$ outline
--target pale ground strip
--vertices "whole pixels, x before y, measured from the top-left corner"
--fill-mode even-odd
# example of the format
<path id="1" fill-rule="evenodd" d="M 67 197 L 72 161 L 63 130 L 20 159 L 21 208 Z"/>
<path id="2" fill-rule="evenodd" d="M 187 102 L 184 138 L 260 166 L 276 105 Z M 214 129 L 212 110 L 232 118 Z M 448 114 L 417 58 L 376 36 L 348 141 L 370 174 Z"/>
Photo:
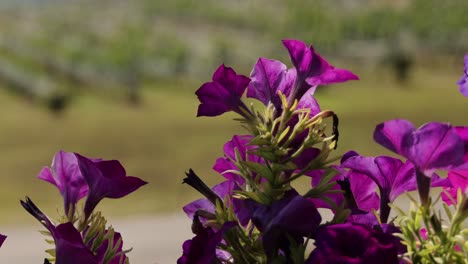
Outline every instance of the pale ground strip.
<path id="1" fill-rule="evenodd" d="M 171 215 L 151 216 L 123 219 L 112 220 L 112 224 L 115 229 L 122 233 L 124 240 L 124 248 L 132 247 L 133 249 L 129 256 L 132 264 L 167 264 L 176 263 L 177 258 L 182 254 L 182 243 L 193 236 L 190 230 L 191 222 L 184 214 L 172 214 Z M 0 264 L 42 264 L 43 260 L 46 255 L 44 251 L 48 246 L 44 240 L 44 236 L 37 232 L 42 227 L 39 223 L 34 226 L 1 226 L 1 233 L 9 236 L 0 250 Z"/>

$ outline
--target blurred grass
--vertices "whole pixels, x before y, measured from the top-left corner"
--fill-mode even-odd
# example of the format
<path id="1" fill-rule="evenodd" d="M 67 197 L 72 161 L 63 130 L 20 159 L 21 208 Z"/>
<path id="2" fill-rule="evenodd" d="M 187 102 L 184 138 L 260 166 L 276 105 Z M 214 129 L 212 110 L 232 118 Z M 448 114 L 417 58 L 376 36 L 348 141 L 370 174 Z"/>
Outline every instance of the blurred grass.
<path id="1" fill-rule="evenodd" d="M 0 223 L 33 222 L 32 218 L 20 207 L 19 200 L 28 194 L 47 214 L 54 215 L 57 208 L 61 210 L 61 199 L 55 187 L 35 178 L 42 167 L 50 165 L 53 155 L 59 150 L 78 152 L 86 156 L 120 160 L 127 170 L 128 175 L 135 175 L 150 183 L 138 191 L 118 201 L 104 200 L 100 207 L 107 215 L 151 214 L 179 210 L 181 206 L 200 196 L 188 186 L 180 184 L 185 172 L 191 167 L 211 185 L 223 180 L 210 169 L 216 158 L 222 154 L 222 145 L 235 134 L 243 132 L 232 119 L 234 115 L 228 114 L 219 118 L 195 118 L 198 100 L 193 93 L 203 81 L 175 81 L 162 83 L 142 89 L 143 105 L 134 108 L 102 97 L 80 94 L 62 116 L 55 116 L 33 104 L 0 90 L 0 104 L 3 110 L 0 116 L 0 169 L 2 167 L 0 200 L 2 204 L 0 212 Z M 456 125 L 466 124 L 467 99 L 460 95 L 456 84 L 462 69 L 447 68 L 443 69 L 428 68 L 416 68 L 408 84 L 398 85 L 390 74 L 383 70 L 372 72 L 357 72 L 362 80 L 318 89 L 317 96 L 322 109 L 333 109 L 340 117 L 340 140 L 337 154 L 353 149 L 364 155 L 390 154 L 373 142 L 372 135 L 375 125 L 386 120 L 396 118 L 406 118 L 418 125 L 431 121 L 451 122 Z"/>

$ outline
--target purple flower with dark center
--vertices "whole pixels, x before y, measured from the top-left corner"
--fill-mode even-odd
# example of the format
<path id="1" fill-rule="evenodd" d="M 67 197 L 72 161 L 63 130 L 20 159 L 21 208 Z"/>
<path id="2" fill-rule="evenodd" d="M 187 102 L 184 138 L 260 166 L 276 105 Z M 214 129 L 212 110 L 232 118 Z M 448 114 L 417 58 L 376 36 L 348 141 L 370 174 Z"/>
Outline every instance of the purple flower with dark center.
<path id="1" fill-rule="evenodd" d="M 315 243 L 315 248 L 310 255 L 306 262 L 308 264 L 326 264 L 330 263 L 339 264 L 373 264 L 377 263 L 386 264 L 398 264 L 398 246 L 395 242 L 395 236 L 372 228 L 365 225 L 350 223 L 343 224 L 338 224 L 321 227 L 317 232 Z"/>
<path id="2" fill-rule="evenodd" d="M 38 178 L 46 181 L 56 186 L 59 190 L 64 200 L 64 209 L 66 214 L 70 213 L 70 207 L 74 212 L 74 207 L 78 201 L 87 195 L 88 191 L 88 186 L 80 171 L 77 159 L 74 153 L 68 152 L 60 151 L 54 156 L 51 167 L 44 167 L 39 174 Z M 93 162 L 97 162 L 97 160 L 93 160 Z"/>
<path id="3" fill-rule="evenodd" d="M 453 170 L 448 173 L 448 180 L 450 181 L 450 185 L 443 188 L 445 192 L 442 193 L 442 199 L 447 205 L 451 205 L 452 203 L 452 198 L 456 203 L 457 201 L 457 197 L 458 189 L 461 189 L 463 194 L 464 192 L 467 196 L 468 194 L 468 170 Z"/>
<path id="4" fill-rule="evenodd" d="M 207 264 L 216 263 L 217 251 L 217 247 L 222 241 L 224 233 L 230 229 L 236 226 L 236 222 L 227 222 L 223 224 L 220 230 L 216 231 L 210 228 L 203 227 L 199 227 L 195 237 L 190 240 L 185 241 L 183 244 L 183 255 L 177 260 L 177 264 Z"/>
<path id="5" fill-rule="evenodd" d="M 81 235 L 77 229 L 69 222 L 55 226 L 53 224 L 43 212 L 27 197 L 26 200 L 21 202 L 22 206 L 33 216 L 49 230 L 55 242 L 56 258 L 56 264 L 80 264 L 84 263 L 95 264 L 99 264 L 98 259 L 83 243 Z"/>
<path id="6" fill-rule="evenodd" d="M 377 184 L 380 192 L 380 212 L 381 222 L 386 223 L 390 212 L 389 202 L 393 202 L 397 197 L 403 193 L 417 189 L 416 174 L 414 166 L 410 161 L 404 163 L 400 160 L 395 158 L 386 156 L 368 157 L 357 155 L 350 158 L 343 162 L 342 167 L 351 169 L 352 172 L 363 174 L 363 178 L 367 176 Z M 445 186 L 448 182 L 444 179 L 440 179 L 435 173 L 432 177 L 432 187 Z"/>
<path id="7" fill-rule="evenodd" d="M 198 108 L 197 116 L 217 116 L 229 111 L 234 111 L 245 117 L 249 117 L 246 114 L 249 110 L 242 101 L 241 98 L 250 81 L 248 77 L 241 75 L 237 75 L 235 71 L 231 68 L 227 67 L 223 64 L 217 69 L 212 78 L 213 81 L 205 83 L 196 91 L 196 94 L 201 103 Z"/>
<path id="8" fill-rule="evenodd" d="M 254 224 L 263 233 L 262 240 L 264 249 L 269 260 L 275 256 L 279 250 L 287 255 L 289 251 L 289 237 L 297 242 L 302 242 L 303 237 L 309 237 L 313 236 L 321 221 L 321 217 L 314 204 L 310 200 L 299 195 L 294 191 L 289 191 L 279 200 L 274 202 L 270 205 L 263 205 L 253 202 L 249 206 L 252 213 L 252 219 Z"/>
<path id="9" fill-rule="evenodd" d="M 100 161 L 96 163 L 91 160 L 76 153 L 75 154 L 78 160 L 79 168 L 89 187 L 88 195 L 85 203 L 84 212 L 87 219 L 99 202 L 104 198 L 110 198 L 114 199 L 123 197 L 136 190 L 147 183 L 139 178 L 131 176 L 127 176 L 125 170 L 122 166 L 119 161 L 115 160 L 104 161 Z"/>
<path id="10" fill-rule="evenodd" d="M 7 236 L 0 234 L 0 248 L 6 239 L 7 237 Z"/>
<path id="11" fill-rule="evenodd" d="M 461 78 L 457 83 L 459 85 L 459 89 L 462 94 L 467 97 L 468 97 L 468 52 L 465 56 L 464 61 L 464 73 Z"/>
<path id="12" fill-rule="evenodd" d="M 417 129 L 408 120 L 396 119 L 379 124 L 374 131 L 374 137 L 375 141 L 388 149 L 409 159 L 415 166 L 420 171 L 429 178 L 436 169 L 450 169 L 458 166 L 463 163 L 464 149 L 464 143 L 454 128 L 450 124 L 432 122 L 424 125 Z"/>

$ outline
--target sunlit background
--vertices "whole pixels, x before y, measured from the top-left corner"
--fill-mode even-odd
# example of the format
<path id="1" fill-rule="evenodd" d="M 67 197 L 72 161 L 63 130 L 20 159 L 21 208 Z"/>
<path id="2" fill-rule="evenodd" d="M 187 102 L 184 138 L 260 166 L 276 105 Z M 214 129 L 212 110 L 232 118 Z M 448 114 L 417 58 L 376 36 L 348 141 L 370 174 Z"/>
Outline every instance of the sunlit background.
<path id="1" fill-rule="evenodd" d="M 286 50 L 282 46 L 281 39 L 294 38 L 310 43 L 333 65 L 350 69 L 360 76 L 361 80 L 317 89 L 317 97 L 323 109 L 333 109 L 340 117 L 340 143 L 337 154 L 353 149 L 365 155 L 388 153 L 372 141 L 373 128 L 379 123 L 392 118 L 406 118 L 419 125 L 429 121 L 440 121 L 467 126 L 468 99 L 459 94 L 456 82 L 463 73 L 463 56 L 468 50 L 468 0 L 439 1 L 435 0 L 328 0 L 319 1 L 241 0 L 174 0 L 170 1 L 148 0 L 0 0 L 0 185 L 0 228 L 10 229 L 20 225 L 39 226 L 21 207 L 18 200 L 28 195 L 51 216 L 61 207 L 61 199 L 55 187 L 35 178 L 42 167 L 50 165 L 53 155 L 59 150 L 78 152 L 85 156 L 120 160 L 125 167 L 128 175 L 135 175 L 151 183 L 121 200 L 105 200 L 99 206 L 110 219 L 138 219 L 181 212 L 181 206 L 200 196 L 181 182 L 185 172 L 191 167 L 211 185 L 222 179 L 211 170 L 216 158 L 222 155 L 222 145 L 236 133 L 243 133 L 231 113 L 219 118 L 195 118 L 198 102 L 194 93 L 202 83 L 209 81 L 214 70 L 223 62 L 245 76 L 249 74 L 258 57 L 278 59 L 290 65 Z"/>

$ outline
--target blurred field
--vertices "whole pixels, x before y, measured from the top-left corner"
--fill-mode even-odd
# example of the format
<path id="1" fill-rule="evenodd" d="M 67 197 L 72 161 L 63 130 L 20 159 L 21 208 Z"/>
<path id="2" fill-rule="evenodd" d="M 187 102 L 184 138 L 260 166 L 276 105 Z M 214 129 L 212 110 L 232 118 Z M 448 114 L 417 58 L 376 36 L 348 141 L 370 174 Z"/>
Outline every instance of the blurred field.
<path id="1" fill-rule="evenodd" d="M 124 103 L 108 100 L 106 96 L 93 96 L 83 93 L 76 97 L 69 108 L 60 116 L 54 116 L 45 110 L 0 90 L 0 104 L 2 108 L 0 136 L 0 166 L 2 170 L 0 199 L 2 203 L 0 223 L 33 222 L 32 218 L 23 211 L 18 201 L 27 194 L 50 215 L 62 207 L 58 192 L 52 185 L 38 180 L 36 176 L 43 166 L 49 165 L 54 154 L 60 149 L 77 152 L 87 156 L 121 160 L 129 175 L 139 176 L 150 183 L 135 193 L 118 201 L 106 200 L 100 205 L 107 215 L 118 215 L 151 214 L 179 210 L 182 205 L 199 196 L 187 186 L 180 184 L 186 170 L 193 168 L 212 185 L 222 179 L 210 169 L 216 158 L 222 154 L 222 144 L 231 138 L 234 132 L 243 133 L 232 119 L 234 115 L 229 114 L 220 118 L 196 118 L 197 100 L 193 93 L 204 80 L 196 81 L 173 81 L 143 88 L 143 103 L 137 107 L 130 107 Z M 444 121 L 460 125 L 467 124 L 466 115 L 468 100 L 459 94 L 456 83 L 461 73 L 461 68 L 430 69 L 417 68 L 406 86 L 397 85 L 392 76 L 385 71 L 367 72 L 355 72 L 361 76 L 361 81 L 319 88 L 317 96 L 322 109 L 333 109 L 340 117 L 340 142 L 337 154 L 353 149 L 365 155 L 388 153 L 372 141 L 372 132 L 376 124 L 392 118 L 407 118 L 418 125 L 430 121 Z"/>

